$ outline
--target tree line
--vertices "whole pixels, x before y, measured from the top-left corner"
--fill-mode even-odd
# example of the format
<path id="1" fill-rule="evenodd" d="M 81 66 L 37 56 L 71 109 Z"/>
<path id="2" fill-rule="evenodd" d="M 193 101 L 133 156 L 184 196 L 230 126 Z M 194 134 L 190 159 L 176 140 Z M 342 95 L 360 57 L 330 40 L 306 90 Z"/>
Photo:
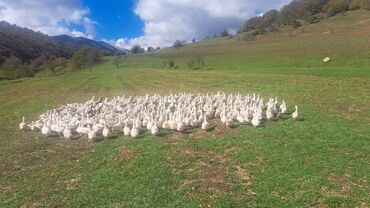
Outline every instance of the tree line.
<path id="1" fill-rule="evenodd" d="M 48 57 L 43 55 L 31 61 L 30 63 L 24 62 L 19 58 L 15 56 L 11 56 L 5 59 L 0 68 L 3 72 L 3 76 L 9 79 L 25 77 L 33 77 L 39 72 L 47 70 L 53 74 L 57 74 L 59 70 L 63 72 L 70 71 L 76 71 L 91 68 L 95 64 L 99 62 L 102 56 L 111 55 L 104 51 L 100 51 L 94 48 L 87 46 L 83 46 L 73 54 L 71 58 L 62 57 L 58 57 L 53 55 Z"/>
<path id="2" fill-rule="evenodd" d="M 32 77 L 40 71 L 48 70 L 53 74 L 55 74 L 62 69 L 64 71 L 68 70 L 73 71 L 88 68 L 99 61 L 101 56 L 111 55 L 109 52 L 86 46 L 81 47 L 78 49 L 72 47 L 54 40 L 48 36 L 32 30 L 12 25 L 4 21 L 0 21 L 0 78 L 6 78 L 10 79 L 24 77 Z"/>
<path id="3" fill-rule="evenodd" d="M 267 12 L 261 16 L 253 17 L 247 20 L 241 28 L 240 27 L 239 33 L 245 33 L 246 38 L 253 39 L 253 37 L 258 35 L 276 31 L 282 26 L 287 25 L 297 28 L 301 26 L 301 22 L 304 21 L 308 23 L 317 23 L 323 19 L 346 11 L 353 10 L 363 9 L 370 10 L 370 0 L 293 0 L 292 2 L 282 8 L 280 11 L 276 10 L 271 10 Z"/>

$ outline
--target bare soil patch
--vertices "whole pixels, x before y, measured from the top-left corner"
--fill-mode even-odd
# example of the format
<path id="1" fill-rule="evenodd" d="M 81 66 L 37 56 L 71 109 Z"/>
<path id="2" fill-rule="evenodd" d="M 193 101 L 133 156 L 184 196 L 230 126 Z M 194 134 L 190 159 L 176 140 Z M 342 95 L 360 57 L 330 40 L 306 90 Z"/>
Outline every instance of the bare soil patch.
<path id="1" fill-rule="evenodd" d="M 177 134 L 171 134 L 164 140 L 164 144 L 171 150 L 168 158 L 172 165 L 174 174 L 180 175 L 184 178 L 176 189 L 176 191 L 186 191 L 187 194 L 194 197 L 207 195 L 211 197 L 204 201 L 205 205 L 220 194 L 227 193 L 233 193 L 231 183 L 227 178 L 232 175 L 236 176 L 243 185 L 247 187 L 252 184 L 253 176 L 249 171 L 241 166 L 232 163 L 222 155 L 213 151 L 202 151 L 190 146 Z M 245 193 L 234 193 L 235 197 L 240 198 L 249 197 L 255 194 L 254 192 L 248 189 Z M 193 135 L 188 135 L 193 139 L 200 139 L 201 137 L 194 138 Z M 201 133 L 197 132 L 197 136 L 208 132 Z"/>

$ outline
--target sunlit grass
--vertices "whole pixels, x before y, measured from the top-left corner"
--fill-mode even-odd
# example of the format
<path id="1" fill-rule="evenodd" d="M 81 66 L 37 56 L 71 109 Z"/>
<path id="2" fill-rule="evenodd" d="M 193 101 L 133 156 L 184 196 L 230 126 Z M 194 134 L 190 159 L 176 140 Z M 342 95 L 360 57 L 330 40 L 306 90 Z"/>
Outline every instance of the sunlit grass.
<path id="1" fill-rule="evenodd" d="M 150 56 L 138 56 L 127 61 L 119 68 L 113 66 L 111 57 L 91 70 L 69 73 L 62 76 L 27 79 L 0 82 L 0 207 L 40 206 L 47 207 L 195 207 L 199 206 L 224 207 L 340 207 L 369 206 L 370 180 L 369 154 L 370 150 L 369 106 L 370 94 L 368 47 L 370 39 L 364 33 L 369 27 L 353 27 L 355 36 L 346 30 L 351 22 L 368 17 L 362 12 L 348 17 L 352 19 L 348 23 L 345 17 L 335 17 L 344 25 L 336 27 L 339 32 L 333 35 L 333 42 L 317 42 L 317 38 L 323 36 L 319 25 L 307 26 L 307 32 L 290 39 L 284 31 L 261 38 L 252 43 L 238 42 L 234 39 L 217 39 L 176 50 L 167 51 L 179 66 L 178 70 L 157 68 L 169 55 L 163 56 L 163 52 Z M 216 122 L 216 129 L 211 132 L 196 131 L 185 135 L 165 131 L 161 136 L 155 137 L 145 134 L 142 138 L 134 139 L 120 136 L 98 143 L 91 143 L 83 139 L 73 141 L 45 138 L 37 133 L 19 131 L 17 127 L 23 114 L 28 122 L 50 108 L 68 103 L 85 101 L 93 96 L 111 97 L 115 95 L 182 92 L 220 92 L 260 93 L 266 98 L 272 96 L 287 100 L 290 112 L 296 104 L 300 106 L 301 121 L 286 119 L 268 123 L 260 129 L 244 126 L 229 130 Z M 323 65 L 321 61 L 326 52 L 304 51 L 305 47 L 317 44 L 337 50 L 331 65 Z M 203 56 L 207 67 L 196 70 L 187 69 L 188 54 L 194 51 Z M 348 50 L 346 44 L 350 44 L 354 47 Z"/>

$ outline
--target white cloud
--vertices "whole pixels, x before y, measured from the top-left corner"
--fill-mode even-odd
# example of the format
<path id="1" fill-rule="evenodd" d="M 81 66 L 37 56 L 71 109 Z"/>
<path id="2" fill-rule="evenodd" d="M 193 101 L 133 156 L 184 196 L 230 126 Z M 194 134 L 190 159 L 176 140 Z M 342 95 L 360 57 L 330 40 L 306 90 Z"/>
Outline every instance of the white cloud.
<path id="1" fill-rule="evenodd" d="M 289 0 L 209 0 L 205 1 L 197 0 L 138 0 L 134 12 L 144 21 L 144 35 L 133 39 L 122 38 L 115 41 L 115 45 L 119 47 L 128 48 L 135 44 L 139 44 L 145 47 L 150 46 L 166 46 L 171 45 L 176 39 L 185 40 L 190 40 L 194 38 L 199 39 L 219 33 L 225 29 L 236 32 L 246 19 L 257 15 L 270 9 L 276 9 L 291 1 Z"/>
<path id="2" fill-rule="evenodd" d="M 33 29 L 51 35 L 67 34 L 74 36 L 82 36 L 92 38 L 94 37 L 96 22 L 87 17 L 91 11 L 87 8 L 84 8 L 79 0 L 0 0 L 0 19 L 16 25 Z M 76 25 L 81 27 L 83 31 L 72 27 L 76 26 Z"/>

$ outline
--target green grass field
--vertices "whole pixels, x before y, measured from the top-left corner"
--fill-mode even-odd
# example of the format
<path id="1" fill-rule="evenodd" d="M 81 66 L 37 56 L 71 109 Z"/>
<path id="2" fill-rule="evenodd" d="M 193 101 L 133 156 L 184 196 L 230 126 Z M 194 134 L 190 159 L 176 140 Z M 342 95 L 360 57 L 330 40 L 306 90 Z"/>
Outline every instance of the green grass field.
<path id="1" fill-rule="evenodd" d="M 167 49 L 151 55 L 143 55 L 129 58 L 117 69 L 110 58 L 90 70 L 75 72 L 56 77 L 43 77 L 0 82 L 0 207 L 259 207 L 370 207 L 370 118 L 370 12 L 356 11 L 328 19 L 320 23 L 293 30 L 286 28 L 279 32 L 265 35 L 252 42 L 237 41 L 237 37 L 229 39 L 214 39 L 176 49 Z M 260 129 L 247 126 L 229 129 L 216 122 L 212 123 L 217 127 L 211 132 L 196 131 L 185 135 L 173 132 L 163 132 L 158 138 L 147 134 L 138 140 L 122 136 L 94 144 L 84 139 L 72 141 L 46 138 L 37 133 L 19 131 L 18 126 L 23 114 L 28 122 L 47 110 L 66 103 L 86 101 L 93 96 L 109 97 L 122 94 L 139 95 L 148 93 L 193 92 L 216 92 L 220 90 L 228 92 L 259 93 L 264 97 L 275 96 L 288 101 L 290 112 L 296 104 L 300 107 L 301 121 L 286 119 L 268 123 Z M 187 69 L 186 63 L 192 53 L 204 58 L 205 66 L 197 70 Z M 168 58 L 173 58 L 179 69 L 161 69 L 157 67 Z M 322 58 L 329 56 L 334 60 L 326 65 L 322 64 Z"/>

